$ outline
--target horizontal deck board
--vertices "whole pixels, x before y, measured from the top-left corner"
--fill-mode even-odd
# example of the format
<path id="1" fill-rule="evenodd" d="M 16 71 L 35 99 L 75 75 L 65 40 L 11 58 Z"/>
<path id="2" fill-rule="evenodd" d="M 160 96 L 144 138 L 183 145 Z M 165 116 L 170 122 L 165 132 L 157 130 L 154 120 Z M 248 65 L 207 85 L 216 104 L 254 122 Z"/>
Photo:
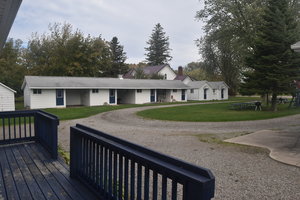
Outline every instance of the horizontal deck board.
<path id="1" fill-rule="evenodd" d="M 0 199 L 34 199 L 41 200 L 45 199 L 54 200 L 70 200 L 74 199 L 78 200 L 89 199 L 97 199 L 97 197 L 78 181 L 69 177 L 69 167 L 60 159 L 56 160 L 52 159 L 50 155 L 39 143 L 32 142 L 30 143 L 8 145 L 0 145 Z"/>

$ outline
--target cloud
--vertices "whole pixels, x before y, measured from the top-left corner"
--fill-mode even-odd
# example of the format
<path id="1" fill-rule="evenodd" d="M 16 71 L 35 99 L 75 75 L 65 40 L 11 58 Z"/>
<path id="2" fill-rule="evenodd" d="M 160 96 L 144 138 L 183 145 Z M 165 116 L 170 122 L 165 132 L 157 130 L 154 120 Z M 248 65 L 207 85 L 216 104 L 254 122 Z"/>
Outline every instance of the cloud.
<path id="1" fill-rule="evenodd" d="M 107 40 L 111 40 L 112 36 L 117 36 L 127 53 L 128 59 L 127 61 L 131 63 L 145 60 L 145 52 L 146 42 L 149 38 L 153 28 L 156 23 L 161 23 L 167 35 L 170 39 L 170 46 L 173 50 L 171 53 L 173 57 L 170 65 L 175 68 L 180 65 L 185 65 L 190 62 L 197 61 L 200 57 L 194 41 L 203 35 L 201 22 L 196 22 L 194 18 L 196 11 L 202 9 L 202 3 L 197 0 L 181 1 L 183 0 L 153 0 L 149 1 L 133 0 L 87 0 L 53 0 L 49 1 L 31 0 L 23 0 L 23 1 L 9 37 L 19 38 L 27 42 L 33 32 L 43 33 L 47 31 L 49 23 L 60 22 L 64 22 L 71 23 L 74 28 L 79 28 L 83 33 L 98 36 L 100 35 Z"/>

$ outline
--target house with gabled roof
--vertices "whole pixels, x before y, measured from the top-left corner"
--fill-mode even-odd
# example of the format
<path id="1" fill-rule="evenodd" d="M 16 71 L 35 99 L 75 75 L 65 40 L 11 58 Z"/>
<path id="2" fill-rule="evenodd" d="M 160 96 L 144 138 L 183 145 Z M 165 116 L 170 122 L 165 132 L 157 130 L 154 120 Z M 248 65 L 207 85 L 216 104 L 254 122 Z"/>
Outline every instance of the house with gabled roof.
<path id="1" fill-rule="evenodd" d="M 166 80 L 174 80 L 177 75 L 176 74 L 172 68 L 168 64 L 164 64 L 162 65 L 150 66 L 146 66 L 142 68 L 145 75 L 149 76 L 156 75 L 160 75 Z M 136 73 L 136 69 L 132 68 L 125 74 L 123 76 L 124 79 L 132 79 L 134 78 Z"/>
<path id="2" fill-rule="evenodd" d="M 192 81 L 187 84 L 190 88 L 187 92 L 188 101 L 189 100 L 224 100 L 228 99 L 228 91 L 229 87 L 225 82 L 221 81 L 217 82 L 199 81 Z"/>
<path id="3" fill-rule="evenodd" d="M 180 81 L 172 80 L 135 79 L 105 78 L 83 77 L 63 77 L 41 76 L 25 76 L 22 86 L 22 90 L 24 91 L 24 106 L 32 109 L 43 108 L 49 108 L 73 106 L 92 106 L 126 104 L 139 104 L 161 102 L 187 101 L 186 91 L 189 87 Z"/>
<path id="4" fill-rule="evenodd" d="M 2 83 L 0 83 L 0 111 L 14 111 L 15 109 L 15 95 L 16 91 L 10 88 Z"/>

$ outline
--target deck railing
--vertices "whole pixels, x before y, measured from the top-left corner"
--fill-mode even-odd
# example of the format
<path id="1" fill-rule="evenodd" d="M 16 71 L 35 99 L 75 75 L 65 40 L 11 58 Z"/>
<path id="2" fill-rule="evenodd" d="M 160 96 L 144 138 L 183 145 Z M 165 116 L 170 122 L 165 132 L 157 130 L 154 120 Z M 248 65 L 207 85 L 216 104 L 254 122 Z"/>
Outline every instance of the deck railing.
<path id="1" fill-rule="evenodd" d="M 51 154 L 53 158 L 57 158 L 57 129 L 59 122 L 57 117 L 55 116 L 40 110 L 31 110 L 27 111 L 20 111 L 4 112 L 0 112 L 0 144 L 9 144 L 24 141 L 39 141 Z"/>
<path id="2" fill-rule="evenodd" d="M 210 170 L 189 164 L 183 161 L 162 154 L 143 147 L 109 135 L 82 125 L 76 125 L 76 127 L 71 127 L 71 136 L 70 151 L 71 155 L 70 168 L 70 173 L 71 177 L 79 179 L 98 194 L 101 199 L 116 199 L 121 200 L 135 199 L 139 200 L 158 199 L 170 199 L 174 200 L 178 199 L 189 200 L 206 200 L 214 198 L 215 180 Z"/>

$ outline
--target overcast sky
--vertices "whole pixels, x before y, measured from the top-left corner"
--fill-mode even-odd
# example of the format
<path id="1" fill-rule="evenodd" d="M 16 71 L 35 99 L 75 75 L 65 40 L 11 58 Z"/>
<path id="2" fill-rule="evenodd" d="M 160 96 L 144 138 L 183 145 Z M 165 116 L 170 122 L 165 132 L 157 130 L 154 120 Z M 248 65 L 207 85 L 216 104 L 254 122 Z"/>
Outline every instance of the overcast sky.
<path id="1" fill-rule="evenodd" d="M 136 63 L 145 60 L 145 52 L 146 42 L 150 36 L 155 24 L 160 23 L 169 38 L 172 59 L 170 63 L 174 69 L 181 65 L 183 66 L 192 61 L 199 61 L 200 57 L 197 48 L 195 44 L 195 40 L 201 37 L 203 33 L 202 28 L 203 24 L 195 20 L 196 11 L 200 10 L 203 6 L 200 0 L 101 0 L 23 0 L 15 21 L 10 33 L 9 37 L 22 39 L 25 42 L 29 40 L 33 32 L 43 33 L 47 31 L 49 23 L 59 22 L 63 23 L 66 22 L 72 24 L 74 29 L 79 28 L 83 33 L 95 36 L 102 35 L 103 38 L 110 41 L 113 36 L 117 36 L 120 42 L 123 46 L 128 58 L 127 63 Z"/>

